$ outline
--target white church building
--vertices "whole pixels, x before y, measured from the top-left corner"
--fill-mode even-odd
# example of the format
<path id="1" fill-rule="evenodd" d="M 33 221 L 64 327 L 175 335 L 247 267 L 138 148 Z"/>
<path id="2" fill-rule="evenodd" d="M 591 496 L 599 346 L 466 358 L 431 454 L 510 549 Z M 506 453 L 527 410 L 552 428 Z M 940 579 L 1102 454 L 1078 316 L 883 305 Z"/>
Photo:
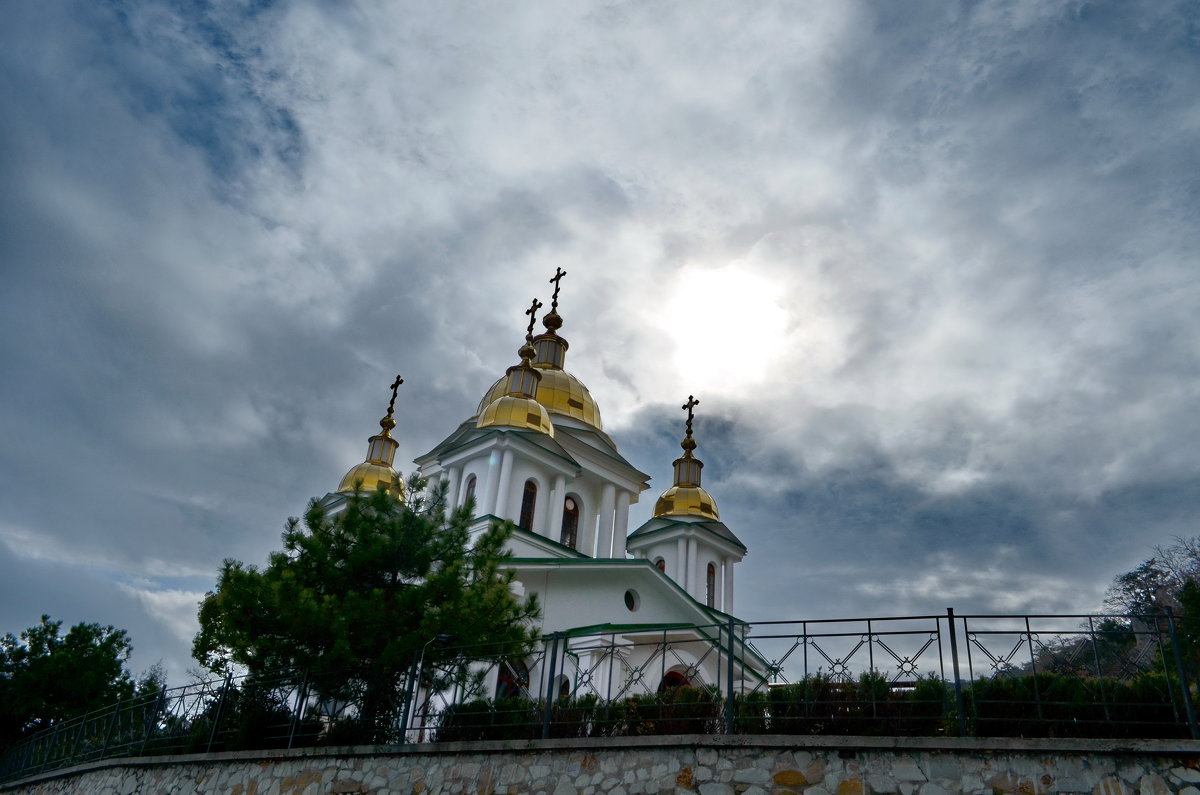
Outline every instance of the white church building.
<path id="1" fill-rule="evenodd" d="M 564 368 L 569 343 L 559 333 L 564 319 L 557 313 L 561 270 L 556 274 L 551 308 L 542 321 L 546 331 L 533 337 L 535 300 L 518 363 L 487 389 L 473 414 L 430 451 L 416 458 L 417 472 L 431 482 L 446 480 L 450 506 L 476 499 L 475 533 L 497 520 L 510 520 L 517 527 L 509 543 L 517 595 L 536 593 L 542 606 L 541 633 L 557 637 L 553 647 L 525 661 L 508 662 L 490 675 L 494 695 L 595 694 L 612 698 L 690 684 L 724 684 L 731 675 L 750 689 L 767 677 L 767 663 L 735 638 L 744 634 L 745 624 L 733 617 L 736 566 L 748 552 L 744 544 L 720 519 L 716 501 L 701 485 L 702 462 L 694 456 L 693 409 L 699 403 L 689 396 L 682 456 L 675 460 L 673 482 L 657 500 L 652 518 L 629 533 L 629 511 L 649 485 L 649 476 L 631 465 L 604 431 L 598 406 L 586 386 Z M 355 488 L 403 490 L 392 464 L 398 444 L 390 437 L 391 411 L 380 434 L 371 438 L 367 459 L 349 471 L 329 501 L 334 504 Z M 545 682 L 550 654 L 554 654 L 554 682 Z"/>

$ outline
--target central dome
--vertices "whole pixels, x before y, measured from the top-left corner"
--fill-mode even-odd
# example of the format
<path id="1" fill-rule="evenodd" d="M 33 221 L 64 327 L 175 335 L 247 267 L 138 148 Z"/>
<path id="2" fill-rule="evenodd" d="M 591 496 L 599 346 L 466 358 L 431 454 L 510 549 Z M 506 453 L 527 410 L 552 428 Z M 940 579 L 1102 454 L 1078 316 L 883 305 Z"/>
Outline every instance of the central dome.
<path id="1" fill-rule="evenodd" d="M 536 399 L 548 412 L 573 418 L 589 425 L 598 430 L 603 430 L 599 409 L 586 387 L 574 376 L 564 370 L 553 367 L 537 366 L 542 377 L 537 389 Z M 507 377 L 502 377 L 492 385 L 482 399 L 477 410 L 477 415 L 483 413 L 492 402 L 507 394 Z"/>

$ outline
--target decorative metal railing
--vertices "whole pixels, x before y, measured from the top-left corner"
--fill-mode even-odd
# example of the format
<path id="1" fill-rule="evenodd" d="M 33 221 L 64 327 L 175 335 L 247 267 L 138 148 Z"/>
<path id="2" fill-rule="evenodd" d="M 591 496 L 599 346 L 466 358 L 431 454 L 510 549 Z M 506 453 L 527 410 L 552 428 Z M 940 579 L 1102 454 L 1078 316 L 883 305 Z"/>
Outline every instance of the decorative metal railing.
<path id="1" fill-rule="evenodd" d="M 1189 687 L 1200 659 L 1200 633 L 1186 632 L 1169 612 L 1152 616 L 1033 615 L 956 615 L 951 610 L 939 615 L 804 621 L 609 627 L 550 635 L 517 654 L 479 647 L 452 647 L 439 637 L 401 674 L 381 681 L 353 672 L 317 680 L 302 672 L 234 677 L 193 683 L 115 705 L 45 729 L 7 750 L 0 765 L 0 782 L 104 758 L 318 745 L 395 744 L 464 740 L 692 733 L 723 733 L 1106 737 L 1200 737 Z"/>

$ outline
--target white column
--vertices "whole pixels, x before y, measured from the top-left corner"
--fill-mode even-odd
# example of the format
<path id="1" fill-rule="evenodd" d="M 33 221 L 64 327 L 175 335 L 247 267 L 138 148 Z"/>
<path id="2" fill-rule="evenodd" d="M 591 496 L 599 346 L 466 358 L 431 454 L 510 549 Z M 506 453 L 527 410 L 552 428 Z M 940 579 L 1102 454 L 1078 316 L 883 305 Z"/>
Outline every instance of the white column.
<path id="1" fill-rule="evenodd" d="M 550 504 L 553 496 L 545 483 L 538 488 L 536 496 L 533 520 L 531 529 L 533 533 L 549 537 L 548 526 L 548 520 L 550 519 L 547 509 Z"/>
<path id="2" fill-rule="evenodd" d="M 674 578 L 677 584 L 685 590 L 687 590 L 686 544 L 686 538 L 680 537 L 677 541 L 677 552 Z"/>
<path id="3" fill-rule="evenodd" d="M 592 495 L 588 494 L 588 500 L 581 502 L 580 509 L 577 550 L 586 555 L 594 557 L 596 515 L 592 500 Z"/>
<path id="4" fill-rule="evenodd" d="M 547 536 L 557 542 L 561 540 L 564 514 L 565 488 L 565 476 L 557 475 L 554 479 L 547 515 Z M 577 536 L 583 528 L 577 528 L 576 547 L 580 548 L 580 540 Z"/>
<path id="5" fill-rule="evenodd" d="M 685 588 L 691 595 L 699 601 L 702 601 L 703 594 L 701 588 L 697 585 L 702 581 L 697 578 L 698 573 L 697 569 L 698 563 L 698 542 L 696 538 L 689 538 L 687 546 L 687 574 L 688 584 Z"/>
<path id="6" fill-rule="evenodd" d="M 723 611 L 732 614 L 733 610 L 734 582 L 734 577 L 733 573 L 735 562 L 732 558 L 725 558 L 724 565 Z"/>
<path id="7" fill-rule="evenodd" d="M 448 511 L 457 507 L 460 488 L 461 468 L 457 467 L 451 467 L 445 471 L 445 479 L 448 484 L 446 496 L 446 507 Z"/>
<path id="8" fill-rule="evenodd" d="M 598 547 L 596 557 L 601 558 L 611 557 L 612 545 L 612 534 L 615 497 L 615 488 L 612 483 L 607 483 L 602 486 L 601 500 L 598 515 L 597 541 Z"/>
<path id="9" fill-rule="evenodd" d="M 489 452 L 488 460 L 486 490 L 482 502 L 479 506 L 480 514 L 496 515 L 496 509 L 502 454 L 500 450 L 494 449 Z"/>
<path id="10" fill-rule="evenodd" d="M 612 540 L 612 550 L 611 557 L 624 560 L 626 556 L 626 540 L 628 525 L 628 518 L 630 503 L 630 496 L 629 492 L 622 490 L 617 495 Z"/>
<path id="11" fill-rule="evenodd" d="M 494 514 L 501 519 L 508 518 L 508 506 L 511 488 L 511 479 L 513 460 L 513 452 L 510 448 L 504 450 L 498 480 L 498 493 L 496 498 Z"/>
<path id="12" fill-rule="evenodd" d="M 716 567 L 716 573 L 714 585 L 714 607 L 724 610 L 724 572 L 727 559 L 722 558 L 714 564 Z"/>

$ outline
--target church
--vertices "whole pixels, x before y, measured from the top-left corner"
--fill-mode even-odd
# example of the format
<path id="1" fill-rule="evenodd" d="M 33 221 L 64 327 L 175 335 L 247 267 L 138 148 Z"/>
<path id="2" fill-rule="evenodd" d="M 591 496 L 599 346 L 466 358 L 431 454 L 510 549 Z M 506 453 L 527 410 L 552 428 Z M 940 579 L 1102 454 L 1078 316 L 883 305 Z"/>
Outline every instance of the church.
<path id="1" fill-rule="evenodd" d="M 751 689 L 768 675 L 767 663 L 743 643 L 735 655 L 718 653 L 746 630 L 744 623 L 733 617 L 736 567 L 748 552 L 743 542 L 721 521 L 716 501 L 701 485 L 702 468 L 693 431 L 695 398 L 688 396 L 680 455 L 673 463 L 673 484 L 659 496 L 651 519 L 629 533 L 629 510 L 649 487 L 649 476 L 626 461 L 603 428 L 599 406 L 585 385 L 565 368 L 568 341 L 559 333 L 564 321 L 558 310 L 563 270 L 557 269 L 549 312 L 542 318 L 543 332 L 534 337 L 535 316 L 542 304 L 534 299 L 517 363 L 485 391 L 474 412 L 433 449 L 415 459 L 416 471 L 432 483 L 444 479 L 452 507 L 474 498 L 477 509 L 471 532 L 480 532 L 494 521 L 510 520 L 516 527 L 509 543 L 516 595 L 537 594 L 542 607 L 541 634 L 561 638 L 562 648 L 526 661 L 510 661 L 491 672 L 489 686 L 496 696 L 593 693 L 609 698 L 685 685 L 715 684 L 732 675 Z M 366 460 L 351 469 L 324 502 L 333 509 L 358 487 L 371 491 L 381 485 L 402 497 L 402 483 L 392 464 L 398 445 L 389 432 L 395 425 L 390 406 L 380 433 L 370 439 Z"/>

